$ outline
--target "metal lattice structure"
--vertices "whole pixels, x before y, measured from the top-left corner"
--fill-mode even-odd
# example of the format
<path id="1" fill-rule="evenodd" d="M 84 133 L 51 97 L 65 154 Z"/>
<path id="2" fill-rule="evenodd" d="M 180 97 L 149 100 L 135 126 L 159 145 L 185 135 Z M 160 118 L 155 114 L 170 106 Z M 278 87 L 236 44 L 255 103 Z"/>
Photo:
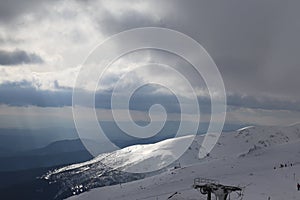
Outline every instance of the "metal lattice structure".
<path id="1" fill-rule="evenodd" d="M 226 186 L 219 183 L 219 181 L 210 179 L 200 178 L 196 178 L 195 180 L 194 178 L 194 183 L 193 188 L 199 190 L 201 194 L 206 195 L 207 195 L 207 200 L 211 200 L 212 198 L 212 194 L 214 194 L 216 198 L 216 200 L 226 200 L 230 193 L 236 191 L 241 191 L 243 190 L 239 187 L 231 186 Z"/>

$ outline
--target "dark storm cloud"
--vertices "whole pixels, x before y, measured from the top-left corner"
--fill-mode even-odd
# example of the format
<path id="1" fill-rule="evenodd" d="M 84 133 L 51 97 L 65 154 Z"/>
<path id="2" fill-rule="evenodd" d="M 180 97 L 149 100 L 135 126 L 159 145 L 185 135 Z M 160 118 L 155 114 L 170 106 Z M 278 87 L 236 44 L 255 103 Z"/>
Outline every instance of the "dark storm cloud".
<path id="1" fill-rule="evenodd" d="M 300 13 L 298 9 L 300 6 L 300 1 L 285 1 L 275 0 L 259 1 L 261 0 L 247 1 L 232 0 L 226 1 L 217 0 L 207 1 L 199 1 L 193 0 L 189 1 L 173 1 L 171 6 L 168 1 L 164 1 L 162 7 L 170 6 L 172 17 L 168 16 L 164 19 L 169 28 L 178 30 L 192 37 L 202 44 L 215 61 L 221 72 L 224 79 L 226 90 L 237 93 L 244 93 L 254 96 L 262 96 L 265 94 L 270 94 L 274 96 L 289 96 L 300 100 L 300 93 L 299 89 L 300 81 L 298 77 L 300 73 L 299 61 L 300 43 L 299 37 L 300 31 Z"/>
<path id="2" fill-rule="evenodd" d="M 70 90 L 50 91 L 40 90 L 33 87 L 31 83 L 27 82 L 18 82 L 14 83 L 8 83 L 0 85 L 0 104 L 6 104 L 12 106 L 30 106 L 30 105 L 42 107 L 55 107 L 70 106 L 72 98 L 71 99 L 72 91 Z"/>
<path id="3" fill-rule="evenodd" d="M 40 90 L 32 86 L 32 84 L 24 81 L 24 82 L 0 84 L 0 104 L 5 104 L 11 106 L 32 106 L 30 105 L 41 107 L 55 107 L 72 106 L 72 88 L 60 87 L 57 83 L 55 91 L 45 90 Z M 291 101 L 277 100 L 273 98 L 258 98 L 254 96 L 245 96 L 236 94 L 232 94 L 227 96 L 227 102 L 229 106 L 254 109 L 277 110 L 281 110 L 300 111 L 300 101 Z M 168 113 L 180 113 L 180 108 L 176 96 L 171 94 L 157 93 L 153 93 L 153 88 L 148 89 L 136 92 L 131 98 L 129 106 L 131 110 L 144 111 L 148 111 L 152 104 L 162 104 Z M 97 92 L 95 96 L 95 104 L 96 108 L 105 109 L 111 109 L 111 91 L 104 91 L 100 92 Z M 210 99 L 207 97 L 198 97 L 201 113 L 210 113 Z M 85 95 L 91 95 L 88 91 Z"/>
<path id="4" fill-rule="evenodd" d="M 30 9 L 30 1 L 14 0 L 4 0 L 0 1 L 0 21 L 3 22 L 8 22 L 12 19 L 19 16 L 20 14 L 29 9 Z"/>
<path id="5" fill-rule="evenodd" d="M 276 99 L 269 97 L 263 97 L 249 96 L 234 94 L 232 95 L 228 95 L 227 98 L 227 102 L 229 106 L 231 106 L 243 108 L 257 109 L 272 110 L 285 110 L 296 111 L 300 111 L 300 101 L 295 100 L 293 101 L 284 100 Z"/>
<path id="6" fill-rule="evenodd" d="M 42 107 L 53 107 L 72 106 L 72 88 L 60 87 L 56 82 L 55 86 L 56 90 L 55 91 L 45 90 L 41 90 L 33 87 L 31 83 L 24 81 L 25 82 L 6 83 L 0 85 L 0 104 L 4 104 L 12 106 L 30 106 L 30 105 Z M 173 112 L 178 112 L 178 104 L 174 96 L 164 95 L 155 95 L 143 93 L 141 95 L 140 93 L 133 97 L 130 103 L 130 108 L 133 110 L 140 110 L 138 111 L 148 110 L 150 106 L 156 103 L 160 103 L 165 106 L 168 111 Z M 96 108 L 111 109 L 111 91 L 103 91 L 101 92 L 97 92 L 95 96 L 95 104 Z M 90 95 L 92 94 L 86 91 L 86 95 Z"/>
<path id="7" fill-rule="evenodd" d="M 0 23 L 7 25 L 25 14 L 34 12 L 37 10 L 42 9 L 40 8 L 46 4 L 44 3 L 49 3 L 52 1 L 50 0 L 25 0 L 27 1 L 21 0 L 1 0 L 0 3 Z"/>
<path id="8" fill-rule="evenodd" d="M 111 14 L 108 10 L 104 10 L 105 16 L 99 16 L 95 13 L 91 13 L 100 31 L 110 34 L 125 30 L 131 28 L 145 26 L 162 26 L 180 31 L 192 37 L 202 44 L 215 61 L 223 77 L 227 91 L 233 93 L 255 97 L 265 98 L 271 101 L 267 96 L 282 97 L 290 97 L 290 101 L 296 100 L 300 102 L 300 93 L 299 89 L 300 81 L 298 77 L 300 73 L 299 60 L 298 52 L 300 52 L 300 40 L 297 38 L 300 33 L 300 14 L 298 10 L 300 3 L 299 1 L 285 1 L 275 0 L 261 1 L 257 0 L 244 2 L 237 0 L 222 1 L 218 0 L 206 1 L 199 1 L 195 0 L 187 1 L 179 1 L 166 1 L 160 2 L 159 6 L 151 9 L 166 10 L 165 15 L 158 15 L 160 20 L 156 21 L 138 11 L 124 12 L 121 17 L 117 17 Z M 281 103 L 274 99 L 276 105 Z M 150 9 L 150 13 L 155 11 Z"/>
<path id="9" fill-rule="evenodd" d="M 0 104 L 5 104 L 11 106 L 28 106 L 51 107 L 55 107 L 72 106 L 72 88 L 60 87 L 56 82 L 56 89 L 58 89 L 54 91 L 46 90 L 40 90 L 32 86 L 31 82 L 27 82 L 20 82 L 1 84 L 0 87 Z M 130 109 L 135 110 L 144 111 L 149 109 L 151 105 L 158 103 L 163 104 L 168 112 L 179 112 L 178 104 L 174 96 L 166 95 L 157 95 L 142 93 L 138 93 L 140 94 L 135 95 L 130 102 Z M 111 91 L 104 91 L 96 93 L 95 98 L 95 104 L 96 108 L 111 109 Z M 92 94 L 87 92 L 86 95 L 90 95 Z"/>
<path id="10" fill-rule="evenodd" d="M 93 20 L 101 33 L 111 34 L 131 28 L 146 26 L 165 26 L 182 32 L 192 37 L 202 44 L 215 61 L 222 74 L 227 91 L 235 95 L 228 95 L 228 104 L 239 107 L 283 110 L 300 110 L 300 93 L 299 89 L 300 81 L 299 77 L 300 71 L 299 62 L 300 42 L 299 38 L 300 32 L 300 13 L 298 9 L 300 5 L 300 1 L 292 1 L 271 0 L 263 1 L 259 0 L 247 1 L 234 0 L 224 1 L 220 0 L 204 1 L 191 0 L 187 1 L 152 1 L 154 6 L 150 8 L 149 14 L 158 10 L 166 10 L 165 15 L 157 14 L 155 19 L 145 13 L 134 10 L 125 11 L 118 17 L 104 7 L 103 2 L 95 1 L 82 1 L 82 8 L 89 7 L 86 11 Z M 15 87 L 12 91 L 25 95 L 25 105 L 56 106 L 71 105 L 71 94 L 69 90 L 63 90 L 59 92 L 41 91 L 37 90 L 33 87 L 19 88 Z M 25 1 L 0 1 L 0 20 L 8 24 L 12 18 L 16 18 L 26 12 L 33 12 L 46 1 L 35 0 Z M 152 100 L 147 94 L 138 96 L 133 109 L 143 110 L 145 100 Z M 109 95 L 98 96 L 102 101 L 96 101 L 98 107 L 110 108 Z M 23 97 L 6 90 L 6 94 L 11 96 L 21 102 Z M 171 99 L 167 96 L 151 96 L 160 99 L 165 102 Z M 7 97 L 4 103 L 15 102 Z M 1 91 L 10 86 L 1 86 Z M 285 97 L 290 100 L 280 100 L 280 97 Z M 5 95 L 1 93 L 0 102 Z M 208 103 L 200 99 L 199 103 Z M 176 110 L 175 102 L 172 109 Z M 51 15 L 51 11 L 46 14 Z"/>
<path id="11" fill-rule="evenodd" d="M 149 6 L 148 13 L 146 13 L 137 9 L 132 9 L 130 6 L 126 5 L 126 9 L 124 11 L 120 11 L 116 16 L 116 13 L 112 12 L 114 8 L 107 8 L 105 5 L 107 2 L 99 0 L 77 0 L 77 1 L 85 11 L 89 13 L 90 18 L 94 21 L 95 25 L 100 32 L 105 34 L 109 36 L 116 33 L 130 29 L 134 28 L 150 26 L 165 26 L 162 19 L 157 15 L 151 15 L 156 13 L 156 10 L 152 10 Z M 136 0 L 132 0 L 132 5 L 133 5 L 142 1 Z M 112 2 L 116 2 L 122 5 L 123 3 L 127 4 L 127 2 L 110 1 Z M 86 10 L 83 8 L 88 8 Z M 151 6 L 151 3 L 148 5 Z"/>
<path id="12" fill-rule="evenodd" d="M 163 26 L 162 22 L 158 20 L 158 21 L 155 20 L 151 18 L 151 16 L 146 15 L 140 12 L 133 11 L 122 14 L 122 17 L 117 17 L 113 15 L 107 11 L 104 11 L 105 14 L 103 15 L 104 17 L 99 18 L 95 17 L 95 21 L 100 31 L 110 35 L 113 34 L 126 30 L 134 28 L 152 26 Z"/>
<path id="13" fill-rule="evenodd" d="M 0 50 L 0 65 L 11 65 L 30 64 L 37 64 L 42 63 L 44 62 L 42 58 L 38 55 L 34 53 L 29 53 L 25 51 L 16 49 L 17 50 L 12 51 L 8 51 Z"/>

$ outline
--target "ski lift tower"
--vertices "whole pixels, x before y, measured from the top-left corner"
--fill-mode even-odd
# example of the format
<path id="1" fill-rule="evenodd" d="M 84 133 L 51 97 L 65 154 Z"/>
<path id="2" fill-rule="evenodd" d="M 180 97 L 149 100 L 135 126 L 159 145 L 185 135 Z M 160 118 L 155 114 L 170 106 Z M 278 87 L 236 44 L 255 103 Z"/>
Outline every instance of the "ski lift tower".
<path id="1" fill-rule="evenodd" d="M 199 190 L 201 194 L 207 195 L 207 200 L 212 200 L 212 194 L 214 194 L 216 198 L 216 200 L 226 200 L 228 196 L 231 192 L 238 191 L 242 191 L 242 189 L 238 187 L 232 186 L 227 186 L 219 184 L 219 182 L 215 180 L 200 178 L 196 178 L 195 180 L 194 178 L 194 183 L 193 188 Z"/>

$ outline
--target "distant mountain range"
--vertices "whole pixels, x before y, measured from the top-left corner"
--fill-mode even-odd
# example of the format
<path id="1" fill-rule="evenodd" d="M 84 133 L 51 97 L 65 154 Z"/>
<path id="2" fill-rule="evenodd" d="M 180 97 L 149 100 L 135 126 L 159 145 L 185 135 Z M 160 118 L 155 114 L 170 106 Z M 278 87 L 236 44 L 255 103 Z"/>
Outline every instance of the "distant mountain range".
<path id="1" fill-rule="evenodd" d="M 0 171 L 14 171 L 30 169 L 36 168 L 49 167 L 69 164 L 86 161 L 92 158 L 92 156 L 85 148 L 80 139 L 76 139 L 72 140 L 67 140 L 57 141 L 50 144 L 42 148 L 37 148 L 37 149 L 20 152 L 11 152 L 7 155 L 4 153 L 1 154 L 0 159 Z M 91 140 L 87 140 L 84 142 L 95 143 Z M 5 149 L 1 152 L 5 152 Z"/>
<path id="2" fill-rule="evenodd" d="M 51 128 L 35 129 L 18 129 L 0 128 L 0 156 L 7 156 L 11 154 L 11 153 L 31 150 L 44 147 L 56 141 L 68 140 L 77 139 L 78 135 L 75 128 L 49 127 Z"/>

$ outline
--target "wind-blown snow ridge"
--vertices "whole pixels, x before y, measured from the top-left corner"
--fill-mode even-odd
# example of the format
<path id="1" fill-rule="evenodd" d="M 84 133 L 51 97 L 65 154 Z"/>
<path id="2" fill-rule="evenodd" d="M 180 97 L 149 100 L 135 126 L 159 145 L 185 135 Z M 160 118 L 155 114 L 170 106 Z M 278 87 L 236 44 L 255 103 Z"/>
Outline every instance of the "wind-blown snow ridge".
<path id="1" fill-rule="evenodd" d="M 58 169 L 47 175 L 47 179 L 50 175 L 61 173 L 65 171 L 73 170 L 81 168 L 95 163 L 102 162 L 103 165 L 112 166 L 113 169 L 124 169 L 127 171 L 136 172 L 140 171 L 139 167 L 144 169 L 141 171 L 156 171 L 155 169 L 159 168 L 160 165 L 163 165 L 163 162 L 167 162 L 169 159 L 173 160 L 178 158 L 181 153 L 178 148 L 174 148 L 174 146 L 178 147 L 185 143 L 190 141 L 195 136 L 184 136 L 184 137 L 168 139 L 152 144 L 135 145 L 131 146 L 118 150 L 108 153 L 101 154 L 93 159 L 82 163 L 75 164 Z"/>
<path id="2" fill-rule="evenodd" d="M 255 126 L 248 126 L 241 128 L 236 131 L 239 132 L 249 129 L 254 128 L 255 128 Z"/>

